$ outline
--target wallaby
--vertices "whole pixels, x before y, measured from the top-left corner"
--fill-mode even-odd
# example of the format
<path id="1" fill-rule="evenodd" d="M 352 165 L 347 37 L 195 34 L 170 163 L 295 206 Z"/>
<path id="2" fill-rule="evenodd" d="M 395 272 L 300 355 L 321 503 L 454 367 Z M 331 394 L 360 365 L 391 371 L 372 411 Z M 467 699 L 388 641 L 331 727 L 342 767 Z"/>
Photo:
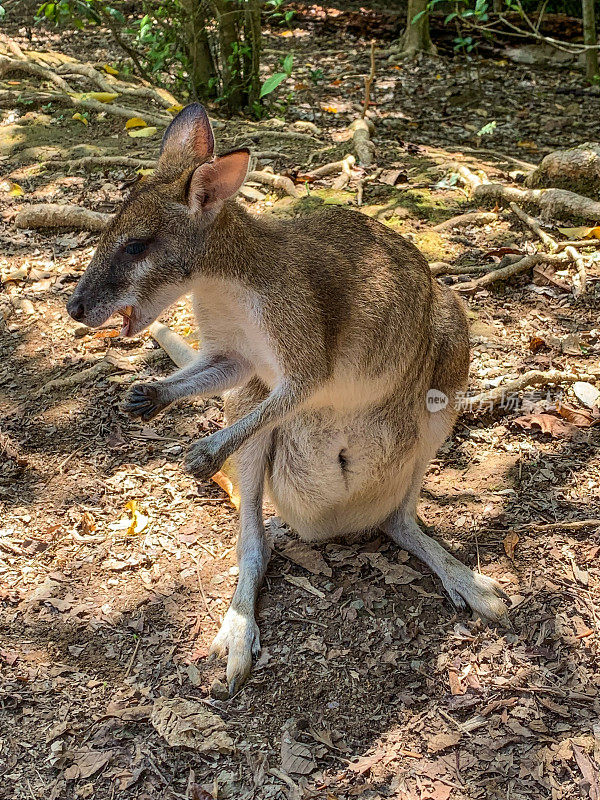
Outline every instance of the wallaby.
<path id="1" fill-rule="evenodd" d="M 164 135 L 156 171 L 135 186 L 106 230 L 67 308 L 74 319 L 96 328 L 117 312 L 123 316 L 123 336 L 137 335 L 180 296 L 191 292 L 202 344 L 196 361 L 164 379 L 132 387 L 124 409 L 146 421 L 180 397 L 225 395 L 225 411 L 229 426 L 192 444 L 187 457 L 187 468 L 201 480 L 212 476 L 233 453 L 239 483 L 241 528 L 238 544 L 239 580 L 233 599 L 211 649 L 216 655 L 228 654 L 227 677 L 232 694 L 246 678 L 260 646 L 254 606 L 269 557 L 262 514 L 264 484 L 279 514 L 303 540 L 318 541 L 379 528 L 437 574 L 454 604 L 497 622 L 507 614 L 502 591 L 493 579 L 471 571 L 420 529 L 416 521 L 416 505 L 427 464 L 450 433 L 457 415 L 457 394 L 466 388 L 469 358 L 468 325 L 460 302 L 452 291 L 437 284 L 418 248 L 392 230 L 360 213 L 334 206 L 303 218 L 286 220 L 249 214 L 232 199 L 245 180 L 250 154 L 243 148 L 215 158 L 213 133 L 204 107 L 193 103 L 177 114 Z M 445 398 L 438 406 L 427 402 L 428 397 Z"/>

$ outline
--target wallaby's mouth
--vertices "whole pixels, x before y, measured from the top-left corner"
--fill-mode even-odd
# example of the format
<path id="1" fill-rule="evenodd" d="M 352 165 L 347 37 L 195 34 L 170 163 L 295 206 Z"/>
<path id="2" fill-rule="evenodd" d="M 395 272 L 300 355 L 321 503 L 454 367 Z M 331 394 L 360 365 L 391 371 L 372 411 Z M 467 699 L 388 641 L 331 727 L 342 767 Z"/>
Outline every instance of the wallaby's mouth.
<path id="1" fill-rule="evenodd" d="M 123 324 L 121 328 L 120 334 L 125 337 L 129 336 L 133 325 L 132 321 L 134 316 L 134 306 L 126 306 L 126 307 L 117 311 L 123 318 Z"/>

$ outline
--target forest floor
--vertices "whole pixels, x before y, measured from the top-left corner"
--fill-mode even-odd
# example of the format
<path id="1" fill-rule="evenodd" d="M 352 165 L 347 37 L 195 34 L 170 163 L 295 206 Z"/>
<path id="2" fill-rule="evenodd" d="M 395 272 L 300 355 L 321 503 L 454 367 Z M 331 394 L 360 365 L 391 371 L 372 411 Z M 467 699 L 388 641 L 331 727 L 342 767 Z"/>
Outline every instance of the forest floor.
<path id="1" fill-rule="evenodd" d="M 246 686 L 231 699 L 223 698 L 224 665 L 207 660 L 208 648 L 235 588 L 237 516 L 228 496 L 213 482 L 196 483 L 181 467 L 188 442 L 224 424 L 219 402 L 184 401 L 149 424 L 134 423 L 118 407 L 131 381 L 162 374 L 174 368 L 147 335 L 121 341 L 110 324 L 98 332 L 82 329 L 67 316 L 64 306 L 93 252 L 96 233 L 16 229 L 16 211 L 32 202 L 74 203 L 105 212 L 117 209 L 134 171 L 120 167 L 70 171 L 66 164 L 39 169 L 44 159 L 116 154 L 155 158 L 160 138 L 127 137 L 122 119 L 90 112 L 87 126 L 57 105 L 2 110 L 0 173 L 24 194 L 2 194 L 0 340 L 0 799 L 154 799 L 192 796 L 192 783 L 204 787 L 204 798 L 347 800 L 351 798 L 553 800 L 600 796 L 600 666 L 599 662 L 600 430 L 595 426 L 557 424 L 556 395 L 586 415 L 568 385 L 519 394 L 521 405 L 466 413 L 428 471 L 418 511 L 432 533 L 465 562 L 498 579 L 512 600 L 511 629 L 496 629 L 456 612 L 428 569 L 379 535 L 312 548 L 299 544 L 265 506 L 275 549 L 258 605 L 262 652 Z M 372 108 L 377 164 L 392 181 L 365 183 L 363 209 L 412 239 L 431 261 L 471 264 L 537 248 L 535 236 L 507 211 L 488 224 L 436 231 L 434 225 L 470 209 L 466 194 L 446 176 L 454 159 L 510 182 L 515 159 L 536 163 L 547 152 L 597 136 L 600 95 L 584 90 L 580 73 L 519 66 L 498 55 L 474 67 L 447 57 L 394 67 L 378 56 Z M 317 23 L 266 36 L 268 70 L 293 48 L 297 62 L 281 123 L 223 119 L 216 132 L 221 151 L 240 144 L 282 152 L 261 162 L 291 176 L 349 153 L 345 128 L 360 110 L 370 45 L 341 26 L 320 37 Z M 600 262 L 589 268 L 587 293 L 574 298 L 567 274 L 546 280 L 525 275 L 467 296 L 472 338 L 471 388 L 477 392 L 535 368 L 588 372 L 600 361 Z M 157 714 L 159 697 L 183 700 L 219 715 L 233 744 L 222 752 L 167 744 Z M 34 31 L 31 43 L 16 29 L 6 31 L 25 48 L 58 51 L 95 64 L 117 64 L 120 57 L 106 33 Z M 295 213 L 321 203 L 355 204 L 358 171 L 348 189 L 332 190 L 332 178 L 313 184 L 311 204 L 254 185 L 247 205 L 261 213 Z M 183 336 L 194 336 L 189 304 L 182 299 L 162 319 Z M 313 138 L 278 137 L 301 118 L 318 126 Z M 549 433 L 514 421 L 526 414 L 550 415 Z M 491 120 L 498 124 L 489 138 L 477 132 Z M 108 357 L 109 367 L 76 378 Z M 596 525 L 564 525 L 596 518 Z"/>

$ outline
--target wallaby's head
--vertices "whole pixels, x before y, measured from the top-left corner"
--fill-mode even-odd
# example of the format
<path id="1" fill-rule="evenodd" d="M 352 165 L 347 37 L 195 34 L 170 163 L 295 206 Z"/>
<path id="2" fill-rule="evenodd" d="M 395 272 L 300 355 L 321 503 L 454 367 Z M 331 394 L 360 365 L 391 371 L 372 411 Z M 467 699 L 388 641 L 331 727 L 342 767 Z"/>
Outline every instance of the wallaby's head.
<path id="1" fill-rule="evenodd" d="M 246 176 L 249 158 L 248 150 L 237 150 L 219 157 L 214 157 L 214 137 L 206 112 L 200 104 L 192 104 L 183 109 L 171 122 L 163 138 L 157 167 L 153 174 L 136 184 L 120 210 L 101 235 L 96 251 L 67 306 L 68 312 L 74 319 L 92 327 L 98 327 L 117 311 L 124 317 L 122 335 L 131 336 L 145 329 L 167 307 L 189 290 L 193 274 L 206 254 L 207 231 L 217 218 L 224 202 L 238 191 Z"/>

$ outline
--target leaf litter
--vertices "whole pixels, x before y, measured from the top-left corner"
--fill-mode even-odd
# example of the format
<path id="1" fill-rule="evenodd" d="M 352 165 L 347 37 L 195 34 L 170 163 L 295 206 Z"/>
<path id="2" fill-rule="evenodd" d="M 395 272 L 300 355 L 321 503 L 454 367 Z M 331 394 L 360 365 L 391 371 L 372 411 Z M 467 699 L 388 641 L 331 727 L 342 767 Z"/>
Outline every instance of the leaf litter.
<path id="1" fill-rule="evenodd" d="M 127 382 L 148 379 L 171 370 L 143 336 L 124 344 L 116 337 L 79 332 L 64 316 L 64 304 L 90 256 L 96 237 L 23 232 L 11 226 L 15 209 L 52 191 L 63 201 L 114 211 L 132 174 L 120 167 L 50 179 L 23 176 L 19 155 L 9 179 L 24 194 L 5 193 L 2 276 L 6 299 L 23 296 L 39 311 L 34 327 L 18 303 L 0 301 L 2 329 L 0 588 L 2 619 L 3 788 L 9 797 L 85 798 L 158 797 L 169 787 L 184 797 L 190 768 L 195 771 L 190 796 L 276 799 L 292 797 L 344 800 L 357 796 L 485 800 L 502 787 L 527 800 L 571 800 L 597 792 L 600 739 L 598 732 L 598 525 L 581 530 L 557 527 L 540 534 L 528 526 L 598 518 L 599 472 L 595 385 L 573 386 L 560 401 L 578 414 L 574 423 L 541 393 L 525 396 L 525 407 L 464 419 L 428 471 L 418 513 L 464 562 L 498 578 L 515 602 L 510 632 L 491 629 L 455 611 L 425 567 L 377 536 L 366 542 L 304 545 L 283 529 L 257 606 L 263 651 L 248 685 L 233 700 L 215 699 L 210 687 L 224 678 L 223 665 L 208 661 L 208 647 L 234 590 L 236 516 L 222 490 L 211 483 L 198 485 L 180 470 L 185 442 L 224 424 L 220 404 L 186 401 L 141 430 L 116 410 Z M 492 146 L 510 154 L 519 142 L 536 142 L 537 158 L 556 145 L 592 137 L 596 96 L 585 97 L 592 111 L 573 119 L 552 104 L 563 89 L 580 90 L 577 79 L 544 70 L 481 63 L 485 107 L 462 97 L 463 86 L 473 84 L 469 71 L 455 58 L 433 80 L 429 62 L 388 70 L 379 64 L 373 99 L 382 180 L 365 184 L 364 209 L 420 243 L 431 224 L 464 212 L 464 196 L 429 161 L 456 157 L 442 147 L 477 147 L 466 125 L 482 129 L 482 110 L 499 119 Z M 587 372 L 600 356 L 594 293 L 574 302 L 567 276 L 550 271 L 544 287 L 517 281 L 469 298 L 469 312 L 480 326 L 473 342 L 472 384 L 479 392 L 529 369 L 568 368 Z M 297 80 L 316 94 L 314 102 L 298 88 L 288 110 L 290 120 L 314 123 L 336 150 L 308 163 L 313 145 L 286 140 L 290 159 L 271 159 L 277 171 L 303 172 L 348 153 L 349 96 L 360 104 L 368 51 L 364 25 L 390 24 L 386 15 L 356 11 L 329 20 L 328 42 L 342 54 L 313 56 L 314 42 L 292 34 L 306 58 Z M 130 138 L 120 122 L 66 116 L 52 121 L 52 147 L 77 145 L 153 158 L 156 139 Z M 530 241 L 502 218 L 491 226 L 452 231 L 443 237 L 443 258 L 480 257 L 477 253 L 526 252 Z M 113 352 L 149 359 L 102 379 L 32 399 L 41 384 L 85 368 Z M 93 48 L 97 63 L 118 63 L 108 43 L 65 32 L 61 49 Z M 546 414 L 577 435 L 553 436 L 512 424 L 527 414 Z M 223 149 L 256 132 L 241 119 L 223 123 Z M 167 314 L 169 324 L 184 335 L 191 330 L 191 311 L 184 301 Z M 298 11 L 301 34 L 325 12 Z M 175 746 L 150 722 L 157 702 L 175 704 L 154 719 Z M 291 716 L 297 721 L 284 750 L 284 729 Z M 309 76 L 318 66 L 327 78 L 320 87 Z M 41 28 L 27 46 L 46 47 Z M 286 198 L 268 198 L 278 212 Z M 220 735 L 199 758 L 212 732 Z M 328 190 L 328 180 L 314 182 L 317 191 Z M 494 162 L 479 165 L 495 176 Z M 545 127 L 560 120 L 560 134 Z M 438 189 L 413 190 L 418 182 Z M 276 47 L 284 40 L 268 32 Z"/>

